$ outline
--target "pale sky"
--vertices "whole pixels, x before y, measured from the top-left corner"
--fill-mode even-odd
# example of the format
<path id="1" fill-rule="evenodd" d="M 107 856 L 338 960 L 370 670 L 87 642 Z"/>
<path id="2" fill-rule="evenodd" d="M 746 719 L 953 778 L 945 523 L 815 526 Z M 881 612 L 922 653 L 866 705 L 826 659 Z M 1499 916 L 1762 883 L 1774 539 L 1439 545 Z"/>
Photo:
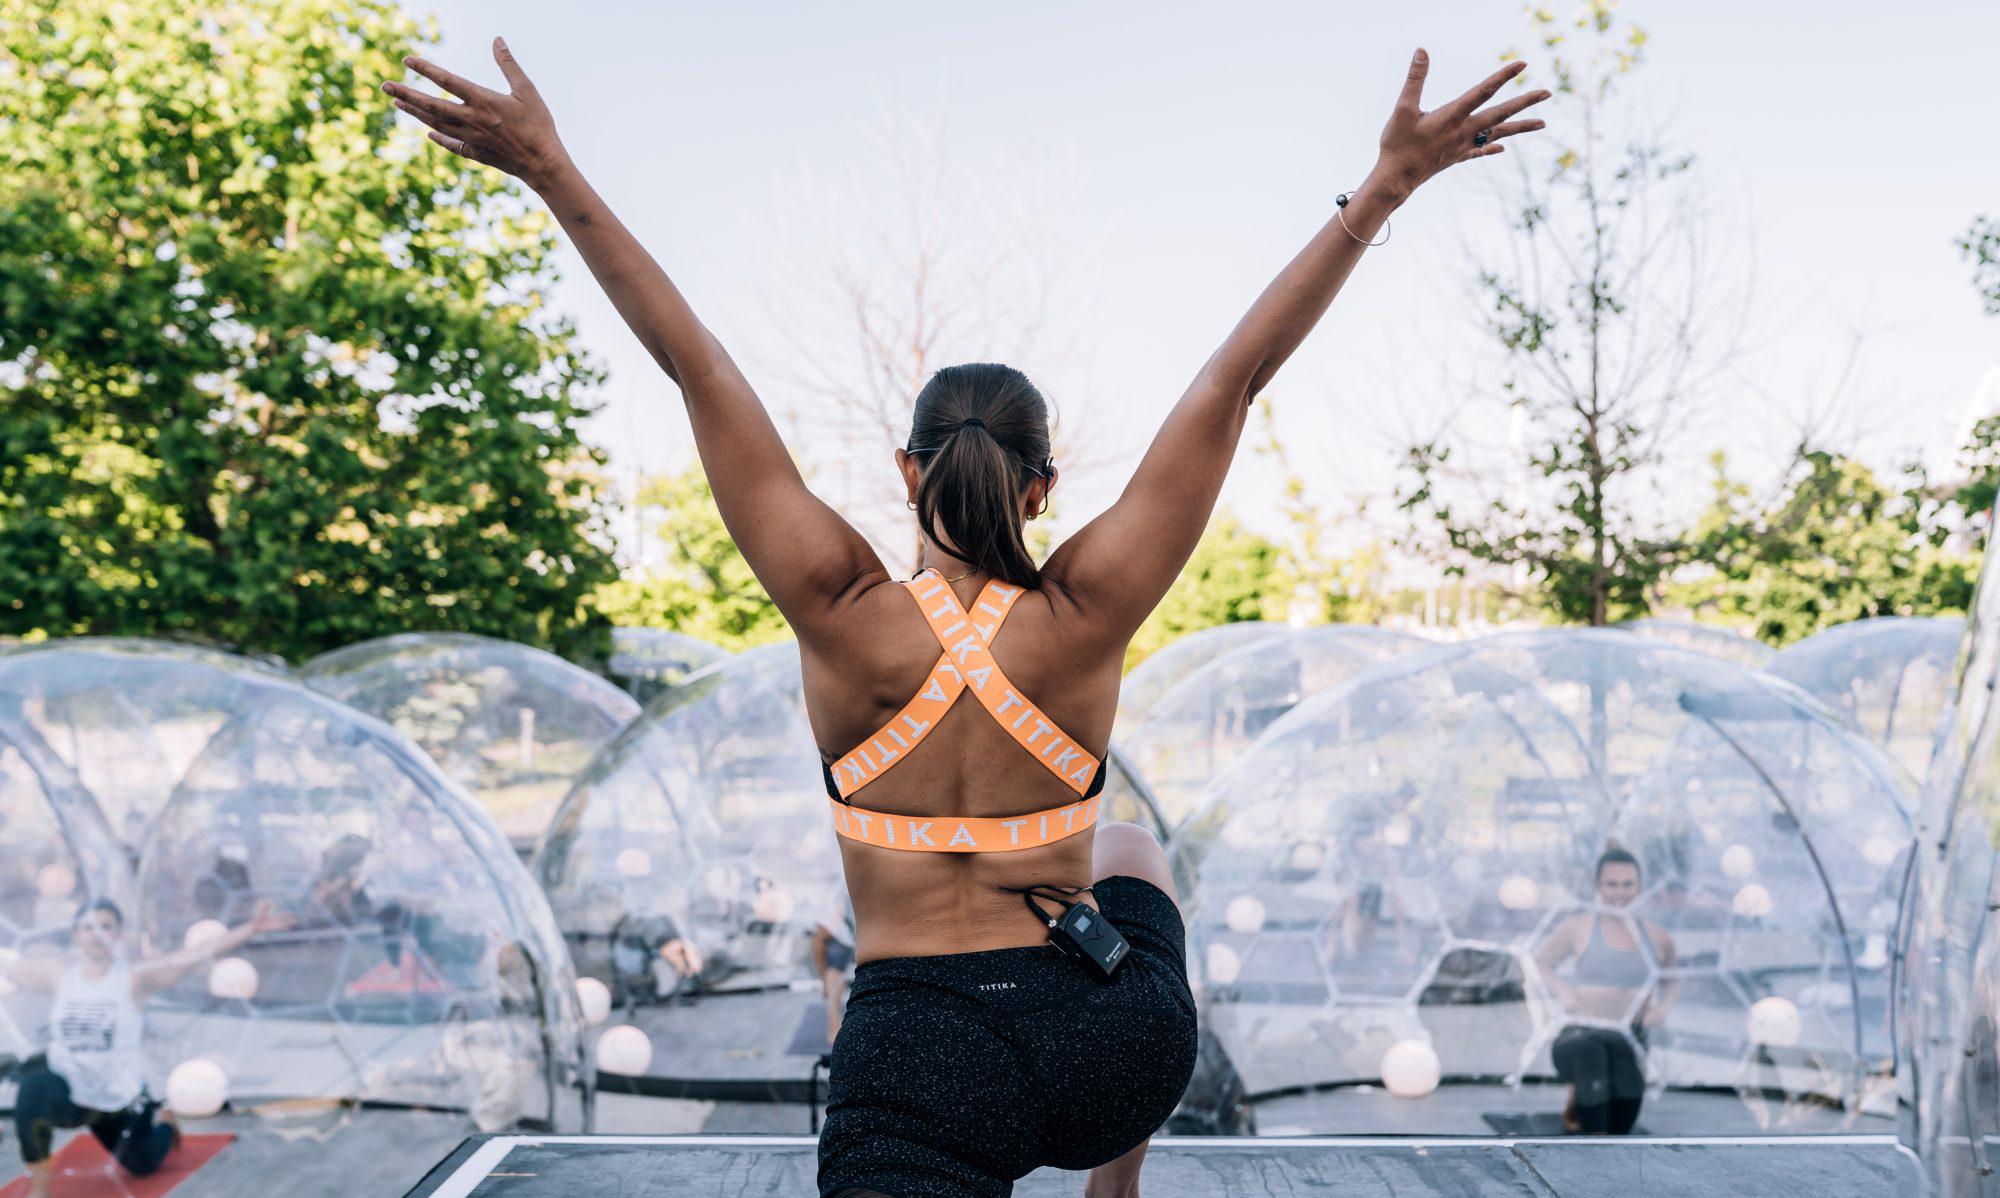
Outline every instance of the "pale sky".
<path id="1" fill-rule="evenodd" d="M 1502 49 L 1532 44 L 1516 3 L 1022 3 L 999 5 L 437 0 L 446 65 L 492 84 L 488 38 L 503 33 L 551 106 L 574 157 L 778 407 L 796 403 L 775 363 L 791 350 L 773 315 L 786 309 L 803 222 L 779 211 L 848 178 L 864 191 L 887 183 L 861 173 L 885 108 L 937 123 L 952 187 L 996 197 L 1031 192 L 1057 295 L 1062 351 L 1018 361 L 1079 425 L 1098 432 L 1103 465 L 1073 482 L 1062 514 L 1072 527 L 1110 501 L 1165 411 L 1262 286 L 1332 212 L 1332 197 L 1364 176 L 1412 47 L 1431 51 L 1433 104 L 1492 70 Z M 2000 319 L 1984 317 L 1953 241 L 1979 212 L 2000 216 L 2000 153 L 1991 139 L 2000 105 L 2000 4 L 1979 0 L 1907 5 L 1628 0 L 1622 9 L 1653 38 L 1633 92 L 1699 165 L 1718 217 L 1710 233 L 1729 264 L 1755 283 L 1755 346 L 1711 400 L 1718 416 L 1703 434 L 1752 470 L 1777 460 L 1805 420 L 1845 431 L 1846 445 L 1884 466 L 1917 453 L 1943 463 L 1984 372 L 2000 363 Z M 1331 313 L 1270 389 L 1292 457 L 1330 510 L 1390 491 L 1400 434 L 1432 423 L 1454 401 L 1445 371 L 1480 351 L 1463 242 L 1485 236 L 1486 181 L 1473 177 L 1508 156 L 1440 176 L 1397 215 L 1391 244 L 1371 251 Z M 622 472 L 689 462 L 692 447 L 677 395 L 631 338 L 567 248 L 557 300 L 611 374 L 593 434 Z M 1271 482 L 1244 454 L 1223 500 L 1254 525 L 1272 526 Z M 789 331 L 805 343 L 838 335 L 832 327 Z M 1001 356 L 1005 347 L 965 346 L 966 357 Z M 1856 365 L 1835 393 L 1857 335 Z M 1689 455 L 1690 488 L 1707 466 Z M 838 506 L 836 483 L 814 482 Z"/>

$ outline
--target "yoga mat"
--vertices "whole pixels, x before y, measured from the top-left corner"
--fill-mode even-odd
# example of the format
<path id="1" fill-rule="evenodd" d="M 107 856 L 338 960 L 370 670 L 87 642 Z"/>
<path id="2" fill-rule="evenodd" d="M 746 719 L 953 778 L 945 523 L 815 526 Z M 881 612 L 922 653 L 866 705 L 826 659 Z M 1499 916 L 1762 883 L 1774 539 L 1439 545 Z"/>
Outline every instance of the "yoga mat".
<path id="1" fill-rule="evenodd" d="M 831 1047 L 826 1034 L 826 1008 L 823 1000 L 814 1000 L 804 1010 L 786 1051 L 787 1055 L 817 1057 L 829 1052 Z"/>
<path id="2" fill-rule="evenodd" d="M 1552 1112 L 1520 1113 L 1488 1112 L 1482 1114 L 1482 1118 L 1499 1135 L 1517 1136 L 1552 1137 L 1578 1134 L 1568 1132 L 1563 1126 L 1561 1113 Z M 1641 1136 L 1649 1134 L 1642 1125 L 1635 1125 L 1628 1135 Z M 3 1193 L 0 1198 L 7 1198 Z"/>
<path id="3" fill-rule="evenodd" d="M 161 1198 L 205 1165 L 235 1138 L 230 1134 L 184 1135 L 156 1172 L 143 1178 L 133 1177 L 119 1167 L 92 1134 L 85 1132 L 74 1137 L 54 1154 L 53 1192 L 60 1198 Z M 29 1191 L 29 1180 L 23 1175 L 0 1187 L 0 1198 L 25 1198 Z"/>

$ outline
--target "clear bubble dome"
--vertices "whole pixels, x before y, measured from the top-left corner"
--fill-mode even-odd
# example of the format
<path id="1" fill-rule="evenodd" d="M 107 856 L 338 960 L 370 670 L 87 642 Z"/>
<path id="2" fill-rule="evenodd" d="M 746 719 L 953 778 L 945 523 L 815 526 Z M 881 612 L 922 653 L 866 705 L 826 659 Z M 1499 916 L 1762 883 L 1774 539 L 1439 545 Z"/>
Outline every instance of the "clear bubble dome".
<path id="1" fill-rule="evenodd" d="M 702 1086 L 763 1082 L 780 1094 L 799 1089 L 804 1073 L 785 1048 L 797 1036 L 810 1040 L 824 1020 L 811 961 L 811 938 L 822 923 L 838 930 L 846 918 L 845 885 L 817 748 L 805 714 L 798 647 L 790 641 L 746 651 L 693 674 L 662 694 L 590 764 L 566 800 L 533 864 L 582 974 L 606 983 L 623 1015 L 673 1052 L 656 1055 L 647 1071 L 657 1092 L 703 1093 Z M 1104 819 L 1133 821 L 1163 835 L 1149 795 L 1114 754 L 1104 793 Z"/>
<path id="2" fill-rule="evenodd" d="M 612 630 L 612 651 L 607 663 L 607 672 L 641 703 L 693 672 L 728 656 L 728 651 L 699 638 L 672 629 L 621 627 Z"/>
<path id="3" fill-rule="evenodd" d="M 67 766 L 20 714 L 22 694 L 0 686 L 0 954 L 55 961 L 66 956 L 68 932 L 77 913 L 89 900 L 103 896 L 129 911 L 133 884 L 127 856 L 94 801 Z M 23 1057 L 41 1049 L 48 997 L 15 987 L 0 976 L 0 1052 Z"/>
<path id="4" fill-rule="evenodd" d="M 1206 787 L 1267 728 L 1304 699 L 1325 690 L 1369 666 L 1431 645 L 1419 638 L 1368 626 L 1330 625 L 1261 635 L 1196 669 L 1148 705 L 1145 716 L 1120 729 L 1119 742 L 1124 756 L 1150 785 L 1170 826 L 1193 811 Z"/>
<path id="5" fill-rule="evenodd" d="M 1919 803 L 1919 838 L 1906 921 L 1897 1052 L 1901 1142 L 1922 1160 L 1930 1194 L 1979 1195 L 1991 1189 L 1993 1145 L 2000 1140 L 2000 929 L 1992 914 L 2000 899 L 1993 837 L 2000 826 L 2000 725 L 1991 719 L 1993 693 L 2000 684 L 2000 556 L 1988 554 L 1961 641 L 1955 686 L 1948 690 Z"/>
<path id="6" fill-rule="evenodd" d="M 556 656 L 528 646 L 466 634 L 426 633 L 392 636 L 338 649 L 307 662 L 300 674 L 309 686 L 394 726 L 418 744 L 452 778 L 482 802 L 514 843 L 527 846 L 540 838 L 572 782 L 594 754 L 640 711 L 637 703 L 615 685 Z"/>
<path id="7" fill-rule="evenodd" d="M 1893 617 L 1857 621 L 1821 632 L 1778 653 L 1765 668 L 1805 690 L 1868 735 L 1915 780 L 1925 773 L 1950 689 L 1954 684 L 1959 647 L 1966 625 L 1962 619 Z"/>
<path id="8" fill-rule="evenodd" d="M 146 1043 L 156 1083 L 179 1064 L 200 1057 L 221 1066 L 239 1108 L 273 1100 L 307 1100 L 346 1109 L 370 1103 L 461 1113 L 468 1129 L 584 1129 L 589 1109 L 575 978 L 545 899 L 489 816 L 399 732 L 319 694 L 277 679 L 251 680 L 232 719 L 212 736 L 156 820 L 143 853 L 129 926 L 149 951 L 167 951 L 243 922 L 265 901 L 290 921 L 149 1000 Z"/>
<path id="9" fill-rule="evenodd" d="M 1707 658 L 1618 632 L 1556 631 L 1489 638 L 1378 664 L 1292 710 L 1226 772 L 1173 846 L 1190 928 L 1190 963 L 1217 1051 L 1237 1074 L 1261 1130 L 1379 1133 L 1355 1086 L 1379 1084 L 1385 1052 L 1412 1039 L 1432 1046 L 1444 1087 L 1554 1084 L 1553 1047 L 1571 1028 L 1595 1029 L 1629 1044 L 1655 1094 L 1675 1094 L 1675 1117 L 1719 1133 L 1776 1124 L 1769 1112 L 1859 1103 L 1862 1083 L 1887 1070 L 1889 948 L 1911 833 L 1893 768 L 1871 746 L 1789 685 Z M 1490 1129 L 1465 1115 L 1466 1100 L 1427 1099 L 1395 1127 L 1474 1135 Z M 1625 893 L 1605 889 L 1597 864 L 1615 846 L 1636 858 Z M 1698 1096 L 1720 1089 L 1744 1100 L 1706 1108 Z M 1193 1090 L 1190 1105 L 1222 1105 Z"/>
<path id="10" fill-rule="evenodd" d="M 1723 627 L 1689 621 L 1643 617 L 1615 626 L 1619 630 L 1633 633 L 1747 668 L 1760 668 L 1771 660 L 1775 651 L 1760 641 Z"/>
<path id="11" fill-rule="evenodd" d="M 281 678 L 284 673 L 255 660 L 213 650 L 159 641 L 118 638 L 69 638 L 27 646 L 0 655 L 0 692 L 19 700 L 20 715 L 73 772 L 94 798 L 113 830 L 129 848 L 141 843 L 154 816 L 213 734 L 238 710 L 246 680 Z"/>
<path id="12" fill-rule="evenodd" d="M 1120 727 L 1132 726 L 1146 717 L 1154 703 L 1185 678 L 1222 655 L 1264 638 L 1281 636 L 1287 632 L 1286 625 L 1256 621 L 1240 621 L 1213 626 L 1186 634 L 1151 654 L 1126 674 L 1121 683 L 1117 722 Z"/>

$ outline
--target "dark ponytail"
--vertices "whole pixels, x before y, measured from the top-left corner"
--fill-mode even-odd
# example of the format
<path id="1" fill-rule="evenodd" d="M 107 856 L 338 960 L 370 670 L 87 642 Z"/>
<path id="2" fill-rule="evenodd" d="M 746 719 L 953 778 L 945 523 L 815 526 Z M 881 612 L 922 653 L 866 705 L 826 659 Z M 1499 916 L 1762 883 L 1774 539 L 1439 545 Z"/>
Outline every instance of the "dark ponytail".
<path id="1" fill-rule="evenodd" d="M 907 452 L 924 458 L 916 499 L 919 526 L 934 542 L 954 549 L 964 562 L 1007 583 L 1032 589 L 1040 585 L 1040 572 L 1025 546 L 1020 512 L 1024 494 L 1035 478 L 1052 475 L 1048 406 L 1038 389 L 1019 371 L 997 364 L 966 364 L 938 370 L 918 395 Z"/>

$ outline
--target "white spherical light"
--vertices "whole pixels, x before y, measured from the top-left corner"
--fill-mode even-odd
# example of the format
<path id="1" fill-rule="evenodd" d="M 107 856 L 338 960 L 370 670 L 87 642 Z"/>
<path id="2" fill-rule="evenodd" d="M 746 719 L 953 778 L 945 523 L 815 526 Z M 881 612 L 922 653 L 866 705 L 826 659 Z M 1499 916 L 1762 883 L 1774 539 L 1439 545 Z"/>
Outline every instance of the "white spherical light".
<path id="1" fill-rule="evenodd" d="M 1400 1041 L 1392 1046 L 1384 1053 L 1381 1063 L 1381 1074 L 1384 1086 L 1394 1095 L 1400 1098 L 1413 1099 L 1425 1097 L 1435 1090 L 1441 1078 L 1441 1063 L 1435 1051 L 1428 1042 L 1413 1039 Z"/>
<path id="2" fill-rule="evenodd" d="M 1512 911 L 1523 911 L 1533 908 L 1539 900 L 1539 888 L 1533 879 L 1522 875 L 1513 875 L 1504 880 L 1498 889 L 1498 897 L 1502 906 Z"/>
<path id="3" fill-rule="evenodd" d="M 640 878 L 649 876 L 652 871 L 652 861 L 650 855 L 643 850 L 635 847 L 629 847 L 620 851 L 615 857 L 614 864 L 617 871 L 623 876 L 630 878 Z"/>
<path id="4" fill-rule="evenodd" d="M 1732 879 L 1741 880 L 1750 877 L 1756 868 L 1755 853 L 1747 846 L 1739 843 L 1728 846 L 1721 854 L 1719 864 L 1724 875 Z"/>
<path id="5" fill-rule="evenodd" d="M 575 984 L 584 1022 L 588 1025 L 602 1024 L 609 1015 L 612 1001 L 610 990 L 603 982 L 591 977 L 580 977 Z"/>
<path id="6" fill-rule="evenodd" d="M 1256 896 L 1240 895 L 1230 901 L 1226 909 L 1225 922 L 1231 931 L 1246 935 L 1256 933 L 1264 927 L 1267 912 L 1265 906 Z"/>
<path id="7" fill-rule="evenodd" d="M 204 1118 L 216 1114 L 226 1102 L 228 1095 L 228 1078 L 221 1066 L 206 1058 L 193 1058 L 178 1065 L 169 1074 L 166 1085 L 166 1103 L 176 1114 L 190 1118 Z"/>
<path id="8" fill-rule="evenodd" d="M 1773 907 L 1772 897 L 1768 889 L 1758 883 L 1748 883 L 1738 890 L 1732 901 L 1732 911 L 1736 916 L 1751 919 L 1763 918 L 1771 914 Z"/>
<path id="9" fill-rule="evenodd" d="M 45 898 L 61 898 L 69 895 L 75 890 L 76 878 L 74 871 L 58 862 L 43 867 L 37 875 L 37 890 Z"/>
<path id="10" fill-rule="evenodd" d="M 1410 820 L 1404 816 L 1397 816 L 1386 825 L 1382 833 L 1382 842 L 1391 847 L 1405 847 L 1410 843 L 1413 835 L 1413 828 Z"/>
<path id="11" fill-rule="evenodd" d="M 259 982 L 258 972 L 250 962 L 241 957 L 227 957 L 216 962 L 210 969 L 207 981 L 209 993 L 218 998 L 248 1001 L 256 995 Z"/>
<path id="12" fill-rule="evenodd" d="M 1324 862 L 1326 854 L 1324 846 L 1316 841 L 1302 841 L 1291 848 L 1288 859 L 1290 870 L 1302 873 L 1313 873 L 1318 871 Z"/>
<path id="13" fill-rule="evenodd" d="M 1867 838 L 1862 845 L 1864 859 L 1871 865 L 1881 869 L 1890 865 L 1901 855 L 1905 842 L 1897 837 L 1878 833 Z"/>
<path id="14" fill-rule="evenodd" d="M 600 1072 L 630 1076 L 643 1074 L 650 1065 L 653 1057 L 653 1046 L 644 1031 L 628 1024 L 621 1024 L 605 1030 L 597 1040 L 595 1054 L 597 1067 Z"/>
<path id="15" fill-rule="evenodd" d="M 1803 1031 L 1800 1013 L 1792 1001 L 1780 996 L 1769 996 L 1756 1001 L 1750 1009 L 1748 1017 L 1748 1033 L 1753 1043 L 1779 1047 L 1792 1047 L 1798 1043 Z"/>
<path id="16" fill-rule="evenodd" d="M 201 919 L 190 925 L 184 934 L 182 947 L 192 950 L 199 950 L 227 935 L 228 927 L 216 919 Z"/>
<path id="17" fill-rule="evenodd" d="M 1227 945 L 1211 944 L 1206 948 L 1205 959 L 1207 978 L 1210 984 L 1227 986 L 1234 983 L 1240 975 L 1241 961 L 1237 953 Z"/>

